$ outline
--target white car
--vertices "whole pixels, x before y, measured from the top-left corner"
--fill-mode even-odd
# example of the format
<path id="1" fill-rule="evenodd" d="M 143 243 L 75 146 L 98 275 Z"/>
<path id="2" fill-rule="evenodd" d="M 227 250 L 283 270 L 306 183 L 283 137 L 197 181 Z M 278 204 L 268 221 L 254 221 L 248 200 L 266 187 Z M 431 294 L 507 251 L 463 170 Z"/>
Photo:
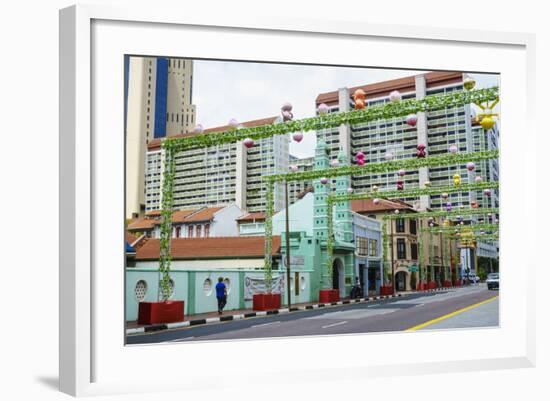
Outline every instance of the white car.
<path id="1" fill-rule="evenodd" d="M 488 290 L 497 289 L 499 289 L 499 273 L 490 273 L 487 277 L 486 282 Z"/>

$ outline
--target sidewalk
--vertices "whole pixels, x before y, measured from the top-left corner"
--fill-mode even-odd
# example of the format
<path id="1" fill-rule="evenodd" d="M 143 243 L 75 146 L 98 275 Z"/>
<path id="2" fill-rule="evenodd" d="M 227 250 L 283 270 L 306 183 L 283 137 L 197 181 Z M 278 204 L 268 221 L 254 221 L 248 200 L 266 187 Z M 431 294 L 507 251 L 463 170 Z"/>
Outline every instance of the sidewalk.
<path id="1" fill-rule="evenodd" d="M 293 304 L 290 310 L 286 307 L 274 310 L 264 311 L 255 311 L 251 309 L 247 309 L 229 310 L 220 315 L 216 312 L 211 312 L 184 316 L 184 321 L 164 324 L 144 325 L 140 325 L 135 321 L 126 322 L 126 334 L 128 335 L 193 326 L 245 319 L 261 316 L 286 313 L 348 304 L 370 302 L 377 300 L 399 297 L 421 293 L 425 293 L 446 290 L 460 287 L 453 287 L 451 288 L 438 288 L 430 290 L 397 292 L 393 295 L 381 296 L 376 296 L 354 299 L 346 298 L 337 302 L 327 303 L 314 302 Z"/>

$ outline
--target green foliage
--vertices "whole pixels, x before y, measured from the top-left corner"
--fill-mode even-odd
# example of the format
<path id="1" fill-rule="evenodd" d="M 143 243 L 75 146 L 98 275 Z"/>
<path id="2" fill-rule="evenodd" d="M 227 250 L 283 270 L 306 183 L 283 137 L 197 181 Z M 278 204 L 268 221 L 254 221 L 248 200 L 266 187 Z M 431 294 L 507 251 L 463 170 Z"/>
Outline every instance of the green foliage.
<path id="1" fill-rule="evenodd" d="M 222 132 L 194 135 L 181 138 L 167 138 L 163 140 L 161 146 L 165 149 L 170 149 L 178 152 L 194 148 L 203 148 L 221 144 L 232 143 L 248 138 L 255 140 L 301 131 L 306 132 L 338 127 L 343 124 L 363 124 L 368 122 L 406 116 L 412 113 L 435 111 L 477 102 L 481 102 L 497 100 L 499 95 L 499 87 L 467 91 L 459 91 L 441 95 L 428 96 L 422 99 L 409 99 L 398 102 L 392 102 L 378 106 L 372 106 L 364 109 L 338 113 L 334 113 L 308 118 L 255 127 L 232 129 Z"/>
<path id="2" fill-rule="evenodd" d="M 423 167 L 434 167 L 463 164 L 498 158 L 499 154 L 499 150 L 491 150 L 489 151 L 438 155 L 421 158 L 415 158 L 405 159 L 375 163 L 367 163 L 362 166 L 355 165 L 349 166 L 336 167 L 320 170 L 313 170 L 301 172 L 292 172 L 281 174 L 276 174 L 263 177 L 264 180 L 269 181 L 281 182 L 285 180 L 289 182 L 296 181 L 306 181 L 325 177 L 330 178 L 349 175 L 357 177 L 372 174 L 379 174 L 387 172 L 397 171 L 401 169 L 417 169 Z M 491 187 L 483 187 L 482 189 L 487 188 Z"/>

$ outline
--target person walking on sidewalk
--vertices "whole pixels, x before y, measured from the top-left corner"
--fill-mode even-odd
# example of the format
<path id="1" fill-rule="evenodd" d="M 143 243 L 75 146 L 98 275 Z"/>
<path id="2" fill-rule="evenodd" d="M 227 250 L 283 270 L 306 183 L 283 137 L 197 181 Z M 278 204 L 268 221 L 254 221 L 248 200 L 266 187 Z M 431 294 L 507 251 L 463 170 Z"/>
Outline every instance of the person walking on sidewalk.
<path id="1" fill-rule="evenodd" d="M 224 282 L 222 277 L 218 277 L 218 282 L 215 287 L 216 291 L 216 295 L 218 303 L 218 313 L 221 315 L 226 304 L 227 300 L 227 288 Z"/>

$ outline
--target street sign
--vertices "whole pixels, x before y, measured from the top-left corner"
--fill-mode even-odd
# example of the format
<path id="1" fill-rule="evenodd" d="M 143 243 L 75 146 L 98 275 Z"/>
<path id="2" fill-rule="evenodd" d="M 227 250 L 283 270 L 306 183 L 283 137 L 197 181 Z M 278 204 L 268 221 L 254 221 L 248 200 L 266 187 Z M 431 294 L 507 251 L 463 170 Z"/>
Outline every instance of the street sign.
<path id="1" fill-rule="evenodd" d="M 418 270 L 419 270 L 417 265 L 412 265 L 408 267 L 409 272 L 418 272 Z"/>

